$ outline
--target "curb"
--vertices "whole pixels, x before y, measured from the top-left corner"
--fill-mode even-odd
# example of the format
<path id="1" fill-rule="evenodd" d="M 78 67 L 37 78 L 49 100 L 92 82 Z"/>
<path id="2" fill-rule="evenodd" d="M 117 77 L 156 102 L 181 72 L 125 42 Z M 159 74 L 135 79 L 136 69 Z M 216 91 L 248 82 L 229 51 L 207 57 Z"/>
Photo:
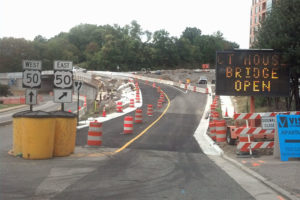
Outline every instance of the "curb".
<path id="1" fill-rule="evenodd" d="M 225 154 L 224 154 L 220 156 L 235 165 L 235 166 L 239 168 L 256 179 L 260 181 L 264 184 L 269 187 L 273 190 L 287 198 L 291 200 L 299 200 L 299 198 L 294 195 L 290 192 L 287 192 L 289 191 L 283 189 L 279 186 L 266 179 L 266 178 L 254 171 L 247 167 L 243 165 L 237 161 L 229 157 Z"/>
<path id="2" fill-rule="evenodd" d="M 5 112 L 12 110 L 18 109 L 21 108 L 28 106 L 26 105 L 20 105 L 18 106 L 14 106 L 9 108 L 1 109 L 0 108 L 0 113 Z"/>
<path id="3" fill-rule="evenodd" d="M 12 124 L 12 121 L 11 120 L 9 121 L 0 122 L 0 126 L 3 126 Z"/>

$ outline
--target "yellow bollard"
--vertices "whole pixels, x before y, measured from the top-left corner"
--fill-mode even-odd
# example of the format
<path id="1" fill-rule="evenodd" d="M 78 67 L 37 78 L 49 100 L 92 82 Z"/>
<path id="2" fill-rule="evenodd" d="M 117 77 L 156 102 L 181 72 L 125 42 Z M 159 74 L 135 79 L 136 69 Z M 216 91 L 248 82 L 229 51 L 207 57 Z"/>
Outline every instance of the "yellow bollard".
<path id="1" fill-rule="evenodd" d="M 56 122 L 55 125 L 55 133 L 54 146 L 53 155 L 58 157 L 61 156 L 68 156 L 72 153 L 74 152 L 76 140 L 77 120 L 77 115 L 72 113 L 60 111 L 53 111 L 55 112 L 51 112 L 52 117 L 54 117 Z"/>
<path id="2" fill-rule="evenodd" d="M 28 159 L 45 159 L 52 158 L 53 156 L 54 141 L 55 119 L 50 117 L 48 113 L 40 111 L 35 112 L 31 112 L 26 114 L 21 118 L 22 132 L 22 154 L 23 158 Z"/>

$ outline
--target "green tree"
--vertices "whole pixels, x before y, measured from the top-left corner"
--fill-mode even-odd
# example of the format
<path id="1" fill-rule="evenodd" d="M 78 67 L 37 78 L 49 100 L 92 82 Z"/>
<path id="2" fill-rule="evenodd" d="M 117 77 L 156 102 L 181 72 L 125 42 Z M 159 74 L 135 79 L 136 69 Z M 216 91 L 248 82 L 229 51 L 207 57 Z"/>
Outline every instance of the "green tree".
<path id="1" fill-rule="evenodd" d="M 291 69 L 291 77 L 292 83 L 291 94 L 289 98 L 287 107 L 290 108 L 292 99 L 294 96 L 295 100 L 295 109 L 300 110 L 300 102 L 298 86 L 299 85 L 298 80 L 300 76 L 300 27 L 300 0 L 282 0 L 276 2 L 269 13 L 264 21 L 263 21 L 258 33 L 257 39 L 254 44 L 255 48 L 275 49 L 280 51 L 283 53 L 285 62 L 289 64 Z"/>

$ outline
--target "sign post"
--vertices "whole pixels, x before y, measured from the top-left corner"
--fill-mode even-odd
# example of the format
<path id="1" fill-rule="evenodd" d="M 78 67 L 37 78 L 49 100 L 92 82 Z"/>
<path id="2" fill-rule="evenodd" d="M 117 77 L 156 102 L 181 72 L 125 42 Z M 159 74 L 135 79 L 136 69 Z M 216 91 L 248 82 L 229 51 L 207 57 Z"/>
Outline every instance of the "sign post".
<path id="1" fill-rule="evenodd" d="M 71 103 L 72 101 L 72 97 L 73 79 L 73 75 L 72 68 L 73 70 L 72 61 L 54 61 L 54 102 L 59 103 L 61 103 L 61 110 L 64 111 L 64 103 Z"/>
<path id="2" fill-rule="evenodd" d="M 81 88 L 83 84 L 82 81 L 74 81 L 74 87 L 77 92 L 77 126 L 79 123 L 79 95 L 80 97 L 79 91 Z"/>
<path id="3" fill-rule="evenodd" d="M 26 97 L 26 104 L 30 105 L 30 111 L 34 110 L 33 109 L 33 105 L 36 105 L 37 103 L 37 91 L 36 89 L 41 87 L 41 76 L 42 62 L 38 60 L 23 60 L 22 65 L 23 70 L 22 87 L 25 88 L 26 88 L 25 99 Z"/>

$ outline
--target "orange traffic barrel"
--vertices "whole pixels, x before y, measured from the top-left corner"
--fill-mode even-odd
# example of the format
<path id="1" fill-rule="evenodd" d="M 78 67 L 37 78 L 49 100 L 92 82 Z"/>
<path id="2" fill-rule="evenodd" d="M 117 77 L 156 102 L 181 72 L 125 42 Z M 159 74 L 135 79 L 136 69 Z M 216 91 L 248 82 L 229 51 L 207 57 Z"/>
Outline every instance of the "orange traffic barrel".
<path id="1" fill-rule="evenodd" d="M 153 114 L 153 108 L 152 104 L 148 104 L 147 107 L 147 114 L 148 116 L 152 116 Z"/>
<path id="2" fill-rule="evenodd" d="M 156 86 L 156 85 L 153 81 L 152 87 L 155 88 Z"/>
<path id="3" fill-rule="evenodd" d="M 216 122 L 215 120 L 216 131 L 215 129 L 216 137 L 216 142 L 226 142 L 226 134 L 227 130 L 226 121 L 224 120 L 217 120 Z"/>
<path id="4" fill-rule="evenodd" d="M 134 108 L 134 99 L 130 99 L 130 107 L 133 108 Z"/>
<path id="5" fill-rule="evenodd" d="M 133 133 L 133 117 L 131 116 L 125 116 L 124 121 L 124 134 L 128 134 Z"/>
<path id="6" fill-rule="evenodd" d="M 94 122 L 90 122 L 89 126 L 87 142 L 87 145 L 92 146 L 101 146 L 102 144 L 102 123 L 95 121 Z"/>
<path id="7" fill-rule="evenodd" d="M 157 108 L 162 108 L 162 103 L 161 99 L 159 99 L 157 104 Z"/>
<path id="8" fill-rule="evenodd" d="M 142 123 L 142 109 L 136 109 L 135 116 L 135 123 Z"/>
<path id="9" fill-rule="evenodd" d="M 160 94 L 160 99 L 163 101 L 161 102 L 165 102 L 165 98 L 163 94 Z"/>
<path id="10" fill-rule="evenodd" d="M 216 136 L 215 129 L 216 129 L 215 125 L 215 121 L 213 121 L 209 123 L 210 132 L 210 136 L 212 139 L 212 140 L 216 141 Z"/>
<path id="11" fill-rule="evenodd" d="M 136 103 L 140 103 L 140 95 L 138 94 L 136 94 Z"/>
<path id="12" fill-rule="evenodd" d="M 194 92 L 196 92 L 196 86 L 194 86 L 193 89 Z"/>
<path id="13" fill-rule="evenodd" d="M 117 102 L 117 108 L 116 106 L 117 112 L 123 112 L 122 102 Z"/>
<path id="14" fill-rule="evenodd" d="M 160 93 L 161 89 L 158 85 L 157 90 L 157 92 Z"/>
<path id="15" fill-rule="evenodd" d="M 212 109 L 210 110 L 215 110 L 217 106 L 215 104 L 211 104 L 210 108 Z"/>

